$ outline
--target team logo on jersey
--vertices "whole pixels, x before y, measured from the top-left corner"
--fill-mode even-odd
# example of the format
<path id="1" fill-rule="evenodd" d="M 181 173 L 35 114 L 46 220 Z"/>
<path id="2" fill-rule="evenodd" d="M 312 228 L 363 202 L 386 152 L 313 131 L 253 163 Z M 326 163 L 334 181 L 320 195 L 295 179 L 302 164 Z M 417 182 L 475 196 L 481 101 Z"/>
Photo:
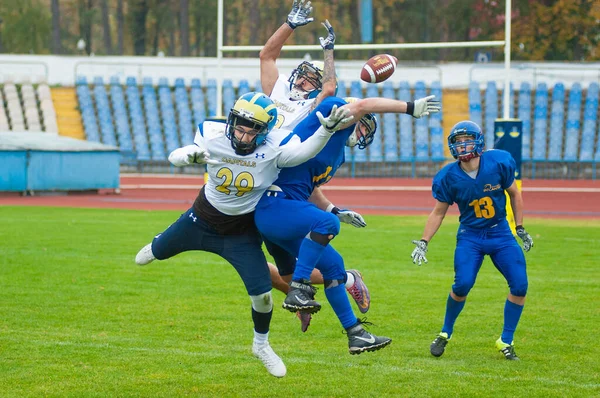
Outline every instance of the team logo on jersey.
<path id="1" fill-rule="evenodd" d="M 255 156 L 256 158 L 260 158 L 265 159 L 265 155 L 263 152 L 262 154 L 256 153 Z"/>
<path id="2" fill-rule="evenodd" d="M 189 218 L 191 218 L 195 224 L 196 220 L 197 222 L 197 217 L 193 215 L 195 214 L 191 213 L 189 214 Z"/>
<path id="3" fill-rule="evenodd" d="M 498 190 L 502 189 L 500 184 L 494 185 L 489 184 L 485 184 L 483 190 L 483 192 L 488 192 Z"/>
<path id="4" fill-rule="evenodd" d="M 277 100 L 273 99 L 272 100 L 275 104 L 277 108 L 282 109 L 282 110 L 290 113 L 294 113 L 296 110 L 296 108 L 283 103 Z"/>

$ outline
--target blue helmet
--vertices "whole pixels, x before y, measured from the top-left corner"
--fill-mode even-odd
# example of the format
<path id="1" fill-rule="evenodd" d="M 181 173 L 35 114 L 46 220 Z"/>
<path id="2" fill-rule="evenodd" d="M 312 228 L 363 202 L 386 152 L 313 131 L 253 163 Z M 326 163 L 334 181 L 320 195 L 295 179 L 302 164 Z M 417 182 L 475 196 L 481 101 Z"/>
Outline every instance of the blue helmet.
<path id="1" fill-rule="evenodd" d="M 476 157 L 480 156 L 484 148 L 484 137 L 480 127 L 475 123 L 471 121 L 461 121 L 453 127 L 448 137 L 448 143 L 449 149 L 453 157 L 458 160 L 467 162 Z M 473 139 L 466 141 L 457 142 L 458 136 L 469 136 Z M 459 148 L 463 148 L 466 150 L 459 152 Z M 468 147 L 472 147 L 471 149 L 467 150 Z"/>
<path id="2" fill-rule="evenodd" d="M 227 120 L 226 135 L 231 141 L 233 147 L 237 155 L 246 155 L 251 153 L 259 146 L 265 143 L 266 137 L 276 124 L 278 113 L 275 105 L 271 99 L 263 93 L 257 92 L 248 92 L 240 97 L 234 104 L 233 108 L 231 109 Z M 237 128 L 242 126 L 251 128 L 256 134 L 252 140 L 248 142 L 244 142 L 236 137 L 235 132 Z"/>

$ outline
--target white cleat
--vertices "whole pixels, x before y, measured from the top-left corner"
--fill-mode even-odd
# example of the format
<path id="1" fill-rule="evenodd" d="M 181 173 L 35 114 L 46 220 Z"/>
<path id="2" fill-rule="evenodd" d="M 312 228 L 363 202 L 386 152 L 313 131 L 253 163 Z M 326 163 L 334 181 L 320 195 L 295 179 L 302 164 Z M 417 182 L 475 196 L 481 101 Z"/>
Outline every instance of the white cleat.
<path id="1" fill-rule="evenodd" d="M 266 343 L 262 344 L 253 344 L 252 350 L 254 355 L 261 360 L 267 369 L 270 374 L 276 377 L 284 377 L 286 374 L 286 367 L 280 357 L 275 353 L 267 341 Z"/>
<path id="2" fill-rule="evenodd" d="M 136 264 L 140 265 L 144 265 L 148 264 L 156 259 L 152 252 L 152 245 L 153 244 L 149 243 L 140 250 L 137 254 L 135 260 Z"/>

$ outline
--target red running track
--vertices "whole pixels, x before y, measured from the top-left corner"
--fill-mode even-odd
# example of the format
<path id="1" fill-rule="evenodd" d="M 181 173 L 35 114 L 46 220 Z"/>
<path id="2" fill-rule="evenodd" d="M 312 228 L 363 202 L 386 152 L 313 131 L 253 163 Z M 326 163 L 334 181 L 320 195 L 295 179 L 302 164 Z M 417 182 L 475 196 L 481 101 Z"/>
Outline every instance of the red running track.
<path id="1" fill-rule="evenodd" d="M 190 207 L 203 183 L 203 178 L 198 176 L 150 175 L 122 175 L 120 194 L 109 191 L 102 191 L 96 194 L 86 193 L 59 193 L 25 197 L 15 193 L 0 193 L 0 205 L 81 207 L 94 208 L 120 208 L 150 210 L 176 210 L 183 211 Z M 336 178 L 322 188 L 329 199 L 339 207 L 350 208 L 365 214 L 428 214 L 434 205 L 430 189 L 431 179 L 356 179 Z M 559 218 L 589 218 L 600 219 L 600 181 L 582 180 L 527 180 L 522 183 L 526 217 Z M 453 206 L 450 213 L 458 214 L 457 207 Z"/>

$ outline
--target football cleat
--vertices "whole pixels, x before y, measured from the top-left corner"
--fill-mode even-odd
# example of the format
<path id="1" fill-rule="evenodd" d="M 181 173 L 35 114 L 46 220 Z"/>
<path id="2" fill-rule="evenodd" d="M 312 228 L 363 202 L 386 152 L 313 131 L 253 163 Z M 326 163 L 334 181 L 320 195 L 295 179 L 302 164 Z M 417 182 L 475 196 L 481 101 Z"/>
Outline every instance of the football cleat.
<path id="1" fill-rule="evenodd" d="M 440 332 L 430 346 L 430 351 L 433 356 L 438 357 L 442 356 L 445 350 L 445 346 L 446 346 L 449 340 L 448 334 L 444 332 Z"/>
<path id="2" fill-rule="evenodd" d="M 268 342 L 263 344 L 259 344 L 253 343 L 252 351 L 254 356 L 261 360 L 266 368 L 270 374 L 276 377 L 284 377 L 286 374 L 286 367 L 281 359 L 273 350 Z"/>
<path id="3" fill-rule="evenodd" d="M 370 305 L 370 294 L 368 289 L 363 280 L 362 275 L 359 271 L 355 270 L 348 270 L 347 272 L 352 274 L 355 279 L 353 285 L 346 289 L 355 301 L 361 313 L 365 313 L 369 311 Z"/>
<path id="4" fill-rule="evenodd" d="M 290 289 L 286 297 L 282 306 L 285 309 L 292 312 L 296 312 L 298 311 L 311 314 L 317 312 L 321 309 L 321 305 L 313 299 L 315 298 L 316 288 L 312 286 L 308 280 L 303 280 L 299 281 L 290 281 Z"/>
<path id="5" fill-rule="evenodd" d="M 312 317 L 311 313 L 306 313 L 298 311 L 297 313 L 296 311 L 296 315 L 299 319 L 301 323 L 301 330 L 302 332 L 306 332 L 310 324 Z"/>
<path id="6" fill-rule="evenodd" d="M 516 354 L 513 343 L 509 344 L 505 343 L 499 338 L 496 342 L 496 348 L 503 354 L 507 360 L 520 360 L 520 359 Z"/>
<path id="7" fill-rule="evenodd" d="M 156 259 L 152 251 L 152 243 L 149 243 L 140 250 L 137 254 L 135 260 L 136 264 L 140 265 L 144 265 L 148 264 Z"/>
<path id="8" fill-rule="evenodd" d="M 353 355 L 361 354 L 361 353 L 369 351 L 375 351 L 383 348 L 391 343 L 393 339 L 386 337 L 380 337 L 370 333 L 365 330 L 362 325 L 371 325 L 371 323 L 359 320 L 354 326 L 353 326 L 346 329 L 348 337 L 348 341 L 349 353 Z"/>

